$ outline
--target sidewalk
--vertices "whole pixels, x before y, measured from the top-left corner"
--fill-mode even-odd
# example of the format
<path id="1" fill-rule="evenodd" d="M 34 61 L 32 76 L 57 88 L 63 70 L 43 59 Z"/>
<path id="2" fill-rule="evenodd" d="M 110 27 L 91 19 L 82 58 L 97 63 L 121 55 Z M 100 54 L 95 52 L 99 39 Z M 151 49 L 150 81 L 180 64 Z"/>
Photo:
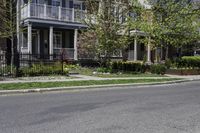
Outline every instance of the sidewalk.
<path id="1" fill-rule="evenodd" d="M 172 75 L 166 74 L 166 76 L 174 78 L 182 78 L 190 80 L 198 80 L 199 79 L 200 81 L 200 75 Z"/>
<path id="2" fill-rule="evenodd" d="M 158 79 L 173 78 L 183 78 L 181 77 L 170 76 L 168 77 L 117 77 L 109 78 L 105 78 L 93 76 L 80 75 L 78 74 L 76 75 L 71 75 L 69 76 L 73 78 L 63 79 L 65 78 L 57 79 L 38 79 L 40 80 L 36 79 L 30 79 L 32 80 L 28 79 L 29 80 L 24 79 L 8 80 L 6 80 L 0 81 L 0 84 L 7 83 L 24 83 L 39 82 L 60 82 L 75 81 L 79 81 L 94 80 L 109 80 L 124 79 Z M 200 80 L 200 77 L 199 78 Z"/>

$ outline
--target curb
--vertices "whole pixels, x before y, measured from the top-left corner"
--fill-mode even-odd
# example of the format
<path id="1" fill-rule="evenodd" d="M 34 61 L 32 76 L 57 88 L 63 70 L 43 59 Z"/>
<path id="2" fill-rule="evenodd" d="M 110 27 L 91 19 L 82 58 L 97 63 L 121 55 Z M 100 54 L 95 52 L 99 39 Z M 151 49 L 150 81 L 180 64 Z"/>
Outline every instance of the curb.
<path id="1" fill-rule="evenodd" d="M 179 83 L 181 83 L 193 81 L 199 81 L 200 79 L 185 79 L 183 80 L 170 81 L 162 82 L 145 83 L 140 83 L 124 84 L 117 84 L 101 85 L 97 85 L 83 86 L 79 86 L 63 87 L 47 88 L 39 88 L 33 89 L 17 90 L 4 90 L 0 91 L 0 95 L 16 94 L 33 93 L 39 93 L 48 92 L 65 91 L 78 91 L 92 89 L 104 88 L 113 87 L 122 87 L 122 86 L 126 87 L 130 86 L 135 87 L 146 87 L 160 85 L 169 85 Z"/>

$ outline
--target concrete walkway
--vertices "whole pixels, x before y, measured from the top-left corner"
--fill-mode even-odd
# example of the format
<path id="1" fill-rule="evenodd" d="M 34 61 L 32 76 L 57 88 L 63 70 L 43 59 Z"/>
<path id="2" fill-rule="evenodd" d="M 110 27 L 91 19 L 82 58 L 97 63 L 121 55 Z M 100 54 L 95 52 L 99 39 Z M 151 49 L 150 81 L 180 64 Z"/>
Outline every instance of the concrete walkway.
<path id="1" fill-rule="evenodd" d="M 200 75 L 170 75 L 166 74 L 166 76 L 174 78 L 181 78 L 195 80 L 200 79 Z"/>
<path id="2" fill-rule="evenodd" d="M 6 80 L 0 81 L 0 85 L 2 83 L 22 83 L 37 82 L 55 82 L 70 81 L 78 81 L 93 80 L 108 80 L 123 79 L 153 79 L 168 78 L 174 78 L 172 77 L 119 77 L 109 78 L 105 78 L 93 76 L 80 75 L 78 74 L 76 75 L 71 75 L 69 76 L 73 78 L 69 78 L 63 79 L 65 78 L 59 79 L 55 79 L 57 78 L 51 79 L 20 79 Z"/>
<path id="3" fill-rule="evenodd" d="M 82 75 L 76 74 L 78 75 L 70 75 L 71 79 L 69 78 L 70 79 L 65 78 L 67 79 L 37 79 L 39 80 L 35 79 L 33 80 L 27 79 L 29 80 L 24 79 L 8 80 L 6 80 L 0 81 L 0 84 L 7 83 L 22 83 L 39 82 L 56 82 L 73 81 L 78 81 L 95 80 L 108 80 L 125 79 L 157 79 L 174 78 L 181 78 L 189 80 L 197 80 L 199 79 L 200 81 L 200 75 L 192 76 L 187 76 L 171 75 L 165 75 L 168 77 L 120 77 L 106 78 L 91 76 Z"/>

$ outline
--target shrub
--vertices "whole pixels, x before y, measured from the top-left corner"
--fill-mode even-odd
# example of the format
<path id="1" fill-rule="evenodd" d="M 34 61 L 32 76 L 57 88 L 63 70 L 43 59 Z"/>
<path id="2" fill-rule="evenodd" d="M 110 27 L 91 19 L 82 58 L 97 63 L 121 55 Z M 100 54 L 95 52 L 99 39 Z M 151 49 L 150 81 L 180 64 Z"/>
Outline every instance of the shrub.
<path id="1" fill-rule="evenodd" d="M 64 75 L 68 74 L 68 71 L 63 69 L 62 67 L 63 67 L 61 63 L 57 62 L 57 63 L 45 65 L 46 64 L 33 64 L 33 65 L 29 67 L 27 66 L 28 67 L 23 67 L 19 69 L 19 76 L 40 76 L 55 75 L 60 75 L 64 74 Z"/>
<path id="2" fill-rule="evenodd" d="M 112 62 L 110 65 L 112 71 L 115 72 L 121 71 L 128 72 L 136 72 L 143 73 L 147 70 L 146 69 L 145 65 L 139 62 L 125 62 L 120 61 L 116 62 Z"/>
<path id="3" fill-rule="evenodd" d="M 151 65 L 150 70 L 152 74 L 163 74 L 161 75 L 165 74 L 165 73 L 167 69 L 165 65 L 161 64 L 154 64 L 156 65 Z"/>
<path id="4" fill-rule="evenodd" d="M 102 73 L 110 73 L 111 71 L 111 69 L 109 68 L 103 67 L 99 67 L 99 69 L 98 67 L 96 71 Z"/>
<path id="5" fill-rule="evenodd" d="M 7 65 L 9 66 L 0 66 L 0 76 L 11 75 L 16 75 L 16 68 L 14 65 L 12 68 L 12 73 L 11 70 L 11 66 Z"/>
<path id="6" fill-rule="evenodd" d="M 80 66 L 85 67 L 100 67 L 101 65 L 101 63 L 99 61 L 90 59 L 80 59 L 82 60 L 78 60 L 78 62 L 77 62 Z"/>
<path id="7" fill-rule="evenodd" d="M 170 59 L 166 59 L 165 61 L 165 65 L 167 68 L 168 70 L 172 65 L 172 61 Z"/>
<path id="8" fill-rule="evenodd" d="M 192 69 L 196 68 L 200 69 L 200 56 L 185 56 L 179 59 L 176 59 L 175 63 L 176 65 L 176 67 L 181 68 L 194 68 Z"/>
<path id="9" fill-rule="evenodd" d="M 78 65 L 68 64 L 64 64 L 63 68 L 65 69 L 63 70 L 70 71 L 75 71 L 81 67 Z"/>

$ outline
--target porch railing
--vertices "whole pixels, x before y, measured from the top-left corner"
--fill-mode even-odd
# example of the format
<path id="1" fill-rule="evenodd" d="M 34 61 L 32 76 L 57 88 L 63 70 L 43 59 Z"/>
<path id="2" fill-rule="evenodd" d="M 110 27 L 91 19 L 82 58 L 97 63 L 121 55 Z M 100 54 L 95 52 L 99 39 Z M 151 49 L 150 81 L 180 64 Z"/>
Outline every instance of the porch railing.
<path id="1" fill-rule="evenodd" d="M 72 8 L 66 8 L 58 6 L 54 6 L 43 4 L 28 3 L 28 4 L 23 5 L 21 8 L 21 18 L 22 20 L 28 18 L 32 18 L 47 19 L 63 21 L 70 22 L 77 22 L 81 23 L 82 21 L 85 17 L 85 11 L 83 10 L 79 10 Z"/>
<path id="2" fill-rule="evenodd" d="M 73 60 L 74 58 L 74 48 L 54 48 L 53 52 L 54 54 L 54 55 L 58 55 L 63 54 L 64 59 L 68 59 Z M 26 54 L 30 54 L 28 52 L 28 48 L 23 48 L 25 47 L 21 48 L 21 53 L 24 55 L 26 55 L 26 56 L 23 56 L 23 58 L 28 58 L 28 56 Z M 34 54 L 38 56 L 33 56 L 33 58 L 38 59 L 36 58 L 40 58 L 44 55 L 43 54 L 42 52 L 40 55 L 38 51 L 37 54 Z M 55 56 L 54 56 L 53 60 L 54 59 L 58 58 Z"/>
<path id="3" fill-rule="evenodd" d="M 72 48 L 54 48 L 54 54 L 63 54 L 63 57 L 67 59 L 74 59 L 74 49 Z"/>

